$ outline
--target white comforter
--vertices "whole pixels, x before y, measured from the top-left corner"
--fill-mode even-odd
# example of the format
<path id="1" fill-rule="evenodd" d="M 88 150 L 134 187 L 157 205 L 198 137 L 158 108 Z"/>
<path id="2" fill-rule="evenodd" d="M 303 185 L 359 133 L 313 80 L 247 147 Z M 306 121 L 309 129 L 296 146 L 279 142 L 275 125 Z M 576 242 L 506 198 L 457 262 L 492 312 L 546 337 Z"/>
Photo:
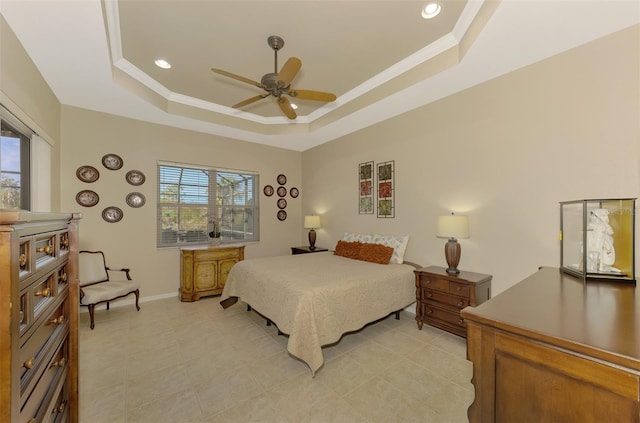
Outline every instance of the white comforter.
<path id="1" fill-rule="evenodd" d="M 366 324 L 403 308 L 415 302 L 415 287 L 414 266 L 407 264 L 395 264 L 383 265 L 336 256 L 329 252 L 251 259 L 239 262 L 231 269 L 220 300 L 236 297 L 250 305 L 263 315 L 274 322 L 280 331 L 289 334 L 288 351 L 308 364 L 313 375 L 322 365 L 324 360 L 321 347 L 338 341 L 344 333 L 362 328 Z"/>

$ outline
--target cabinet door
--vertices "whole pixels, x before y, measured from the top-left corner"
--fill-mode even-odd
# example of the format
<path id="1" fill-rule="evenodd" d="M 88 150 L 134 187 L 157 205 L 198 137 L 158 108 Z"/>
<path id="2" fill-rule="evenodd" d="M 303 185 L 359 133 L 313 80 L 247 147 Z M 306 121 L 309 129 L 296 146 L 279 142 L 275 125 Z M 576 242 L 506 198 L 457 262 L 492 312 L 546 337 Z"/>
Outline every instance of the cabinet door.
<path id="1" fill-rule="evenodd" d="M 194 283 L 196 292 L 203 290 L 213 289 L 217 288 L 216 284 L 217 275 L 217 271 L 218 261 L 204 261 L 200 262 L 195 262 L 195 281 Z"/>
<path id="2" fill-rule="evenodd" d="M 225 286 L 228 275 L 231 269 L 238 261 L 237 259 L 228 259 L 219 261 L 219 275 L 218 282 L 216 288 L 222 289 Z"/>

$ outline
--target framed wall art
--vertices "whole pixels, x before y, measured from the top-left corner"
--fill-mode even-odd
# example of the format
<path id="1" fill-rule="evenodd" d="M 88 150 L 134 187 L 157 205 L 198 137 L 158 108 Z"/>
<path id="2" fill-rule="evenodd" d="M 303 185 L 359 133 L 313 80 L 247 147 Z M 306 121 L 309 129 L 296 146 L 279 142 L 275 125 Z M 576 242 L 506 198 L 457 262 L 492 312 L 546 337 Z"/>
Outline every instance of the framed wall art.
<path id="1" fill-rule="evenodd" d="M 374 175 L 374 161 L 359 164 L 358 180 L 359 186 L 358 188 L 359 192 L 359 214 L 374 214 L 374 195 L 373 191 Z"/>
<path id="2" fill-rule="evenodd" d="M 394 193 L 395 189 L 394 182 L 394 161 L 388 161 L 377 164 L 377 201 L 378 205 L 377 216 L 379 218 L 395 218 Z"/>

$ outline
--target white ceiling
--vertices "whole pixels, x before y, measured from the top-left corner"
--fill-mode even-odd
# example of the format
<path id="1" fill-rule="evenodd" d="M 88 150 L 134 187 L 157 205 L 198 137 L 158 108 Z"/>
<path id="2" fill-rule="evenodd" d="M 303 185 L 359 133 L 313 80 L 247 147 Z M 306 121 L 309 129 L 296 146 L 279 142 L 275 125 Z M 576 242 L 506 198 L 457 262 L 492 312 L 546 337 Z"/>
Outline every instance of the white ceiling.
<path id="1" fill-rule="evenodd" d="M 142 0 L 1 0 L 0 11 L 62 104 L 238 139 L 302 151 L 389 118 L 600 37 L 640 22 L 640 2 L 636 0 L 502 0 L 493 11 L 496 3 L 479 0 L 440 0 L 444 12 L 433 20 L 423 20 L 419 14 L 426 1 L 302 0 L 292 1 Z M 278 54 L 278 68 L 292 55 L 300 58 L 304 66 L 291 85 L 296 88 L 334 92 L 338 97 L 334 103 L 299 101 L 298 118 L 293 122 L 284 117 L 271 97 L 239 110 L 229 106 L 263 92 L 259 88 L 210 72 L 214 66 L 256 81 L 274 69 L 274 55 L 266 40 L 269 35 L 283 36 L 286 45 Z M 172 70 L 160 70 L 151 63 L 160 56 L 173 64 Z"/>

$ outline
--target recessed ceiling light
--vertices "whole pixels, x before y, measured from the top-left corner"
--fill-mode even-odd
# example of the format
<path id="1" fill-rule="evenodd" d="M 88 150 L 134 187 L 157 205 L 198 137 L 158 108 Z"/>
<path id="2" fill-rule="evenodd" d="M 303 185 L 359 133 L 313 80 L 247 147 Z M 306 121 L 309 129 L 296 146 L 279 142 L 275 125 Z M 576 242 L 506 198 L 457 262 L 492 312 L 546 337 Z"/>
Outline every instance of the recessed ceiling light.
<path id="1" fill-rule="evenodd" d="M 425 19 L 429 19 L 433 18 L 439 14 L 441 10 L 441 8 L 440 4 L 436 2 L 432 2 L 432 3 L 427 4 L 422 11 L 422 17 Z"/>
<path id="2" fill-rule="evenodd" d="M 159 67 L 163 69 L 169 69 L 171 68 L 171 64 L 167 61 L 163 59 L 157 59 L 159 60 L 155 60 L 155 64 Z"/>

